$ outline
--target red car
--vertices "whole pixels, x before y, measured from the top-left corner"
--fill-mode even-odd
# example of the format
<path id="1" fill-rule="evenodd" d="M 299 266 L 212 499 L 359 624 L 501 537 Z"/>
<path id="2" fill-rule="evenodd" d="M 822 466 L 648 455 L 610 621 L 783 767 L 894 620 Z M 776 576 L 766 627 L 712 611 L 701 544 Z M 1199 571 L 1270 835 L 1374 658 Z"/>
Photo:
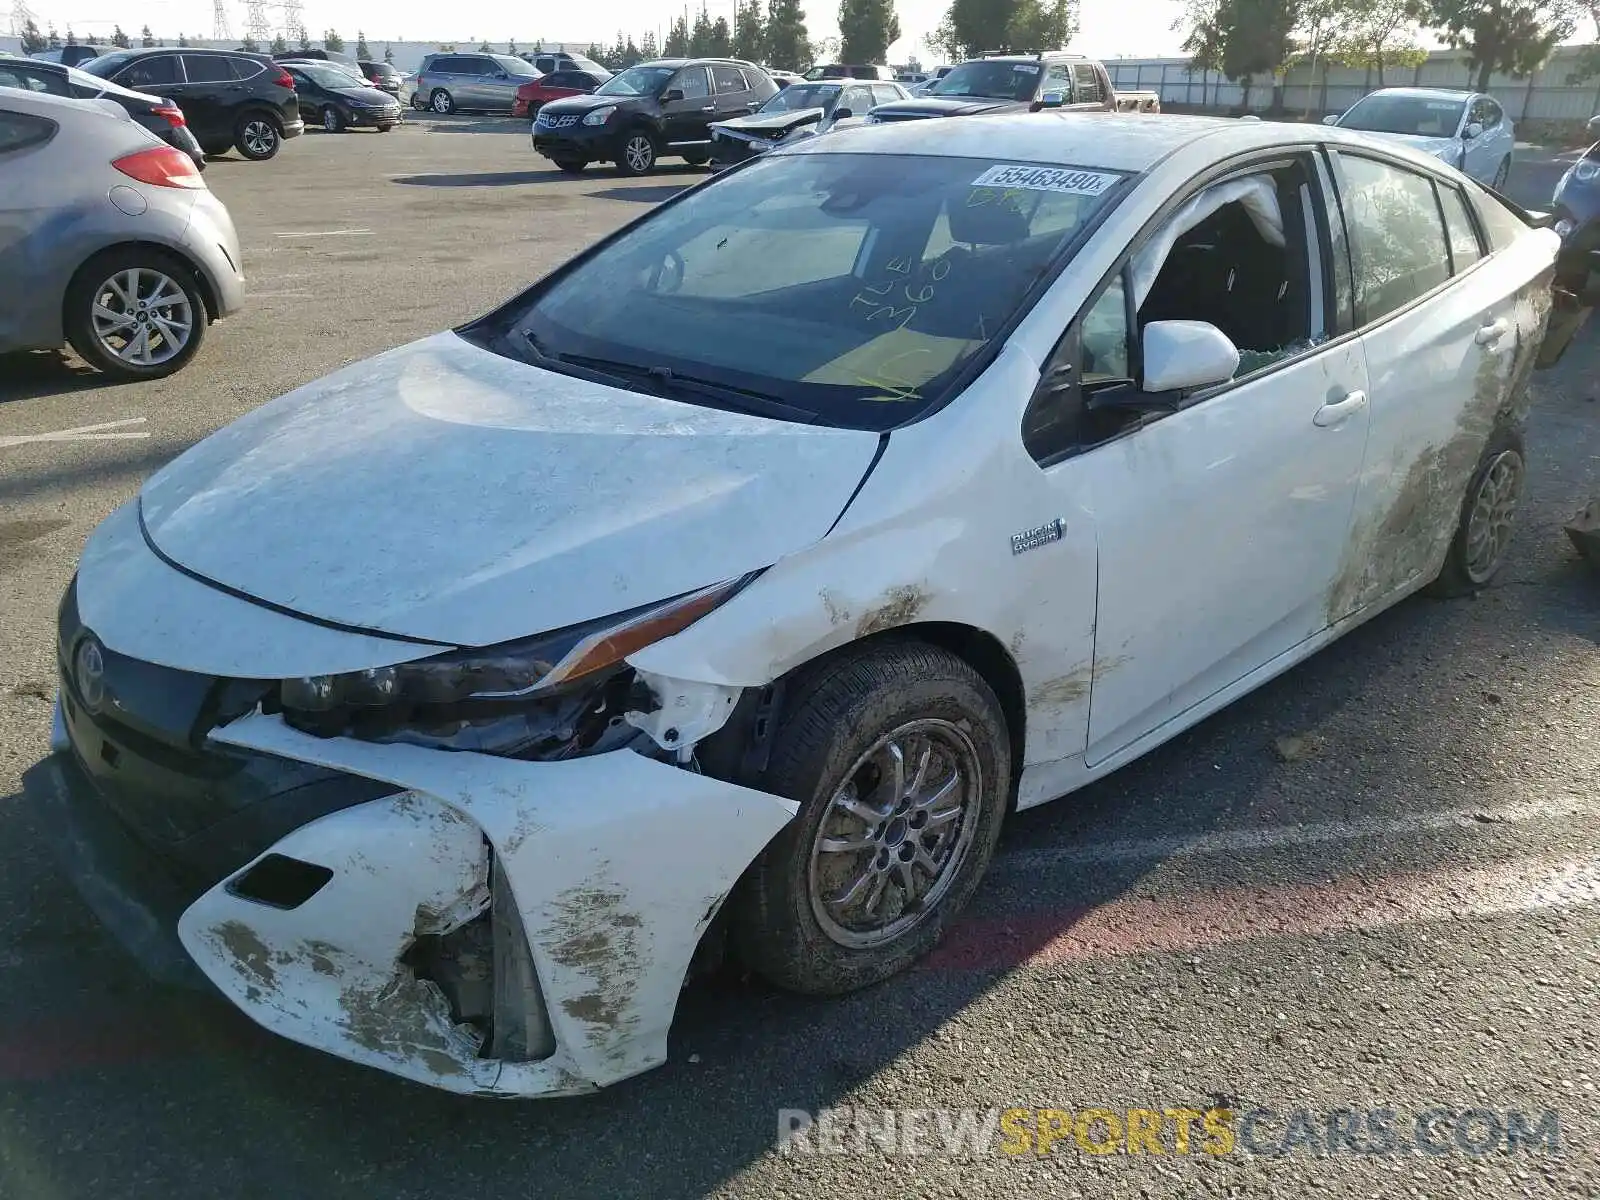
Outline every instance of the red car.
<path id="1" fill-rule="evenodd" d="M 511 115 L 518 117 L 532 117 L 546 102 L 570 96 L 593 93 L 604 80 L 588 72 L 573 69 L 553 71 L 517 88 Z"/>

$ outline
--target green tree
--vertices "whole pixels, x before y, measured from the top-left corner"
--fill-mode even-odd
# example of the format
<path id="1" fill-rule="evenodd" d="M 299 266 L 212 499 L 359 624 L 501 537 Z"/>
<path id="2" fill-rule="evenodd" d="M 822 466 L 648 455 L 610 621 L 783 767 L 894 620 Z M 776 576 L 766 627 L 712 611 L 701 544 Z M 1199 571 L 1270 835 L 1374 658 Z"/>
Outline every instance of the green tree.
<path id="1" fill-rule="evenodd" d="M 68 25 L 66 33 L 66 46 L 76 46 L 78 43 L 72 28 Z"/>
<path id="2" fill-rule="evenodd" d="M 486 40 L 481 42 L 478 48 L 479 52 L 484 53 L 492 53 L 492 48 Z"/>
<path id="3" fill-rule="evenodd" d="M 596 43 L 590 43 L 585 56 L 605 67 L 609 70 L 615 70 L 614 64 L 609 61 L 610 57 L 609 51 Z"/>
<path id="4" fill-rule="evenodd" d="M 1475 89 L 1485 90 L 1493 73 L 1500 72 L 1523 78 L 1542 66 L 1557 44 L 1572 34 L 1577 24 L 1570 0 L 1433 0 L 1431 21 L 1452 48 L 1466 48 L 1469 67 L 1476 72 Z"/>
<path id="5" fill-rule="evenodd" d="M 639 48 L 641 62 L 651 61 L 661 56 L 658 49 L 656 36 L 654 30 L 647 30 L 642 37 Z"/>
<path id="6" fill-rule="evenodd" d="M 131 47 L 131 41 L 128 36 L 121 28 L 119 24 L 114 26 L 114 29 L 111 40 L 113 45 L 119 48 L 127 48 Z"/>
<path id="7" fill-rule="evenodd" d="M 943 19 L 927 43 L 953 63 L 982 53 L 1065 48 L 1078 31 L 1078 0 L 953 0 Z"/>
<path id="8" fill-rule="evenodd" d="M 1330 46 L 1330 57 L 1348 66 L 1365 69 L 1374 73 L 1377 88 L 1386 87 L 1385 68 L 1415 66 L 1426 60 L 1427 52 L 1417 44 L 1418 26 L 1430 16 L 1427 0 L 1347 0 L 1341 26 Z"/>
<path id="9" fill-rule="evenodd" d="M 372 58 L 370 49 L 364 37 L 364 32 L 358 30 L 358 39 L 355 53 L 358 60 L 364 61 L 368 61 Z"/>
<path id="10" fill-rule="evenodd" d="M 733 43 L 731 30 L 727 19 L 719 15 L 712 24 L 708 53 L 717 57 L 729 57 L 732 53 Z"/>
<path id="11" fill-rule="evenodd" d="M 674 16 L 670 24 L 663 51 L 663 57 L 682 57 L 690 54 L 690 37 L 686 20 L 683 16 Z"/>
<path id="12" fill-rule="evenodd" d="M 141 33 L 141 45 L 146 48 L 155 47 L 156 41 L 148 24 L 143 26 Z"/>
<path id="13" fill-rule="evenodd" d="M 703 0 L 701 9 L 695 14 L 689 38 L 689 55 L 697 57 L 711 53 L 710 45 L 712 34 L 712 23 L 707 9 Z"/>
<path id="14" fill-rule="evenodd" d="M 762 62 L 766 56 L 765 22 L 760 0 L 738 0 L 733 29 L 733 53 L 735 57 L 754 62 Z"/>
<path id="15" fill-rule="evenodd" d="M 644 56 L 641 50 L 631 35 L 627 39 L 625 46 L 625 52 L 623 64 L 624 68 L 636 65 L 644 60 Z"/>
<path id="16" fill-rule="evenodd" d="M 889 46 L 900 39 L 901 29 L 893 0 L 840 0 L 838 17 L 841 39 L 840 60 L 846 63 L 874 64 L 887 62 Z"/>
<path id="17" fill-rule="evenodd" d="M 514 56 L 518 55 L 517 45 L 515 39 L 508 39 L 507 50 L 508 54 Z"/>
<path id="18" fill-rule="evenodd" d="M 345 42 L 336 30 L 329 29 L 325 32 L 324 41 L 324 47 L 327 51 L 336 53 L 345 50 Z"/>
<path id="19" fill-rule="evenodd" d="M 286 56 L 289 52 L 289 46 L 287 41 L 281 32 L 273 37 L 269 49 L 269 53 L 276 58 Z"/>
<path id="20" fill-rule="evenodd" d="M 46 38 L 40 31 L 34 19 L 30 17 L 26 20 L 21 34 L 22 50 L 24 54 L 31 55 L 46 49 L 49 44 Z"/>
<path id="21" fill-rule="evenodd" d="M 767 63 L 774 67 L 787 70 L 803 70 L 811 65 L 811 53 L 804 11 L 799 0 L 769 0 L 766 28 Z"/>
<path id="22" fill-rule="evenodd" d="M 303 52 L 308 52 L 311 48 L 311 41 L 307 29 L 302 23 L 297 30 L 299 49 Z"/>
<path id="23" fill-rule="evenodd" d="M 1193 67 L 1220 71 L 1226 77 L 1243 85 L 1243 106 L 1249 108 L 1250 93 L 1256 80 L 1285 70 L 1295 53 L 1294 33 L 1299 19 L 1299 4 L 1292 0 L 1193 0 L 1189 12 L 1191 26 L 1183 48 L 1191 54 Z"/>
<path id="24" fill-rule="evenodd" d="M 180 48 L 187 48 L 190 44 L 185 34 L 180 33 L 177 42 L 177 46 Z"/>
<path id="25" fill-rule="evenodd" d="M 250 35 L 247 33 L 241 42 L 240 47 L 245 53 L 259 53 L 260 49 L 259 43 Z"/>
<path id="26" fill-rule="evenodd" d="M 384 62 L 391 64 L 393 63 L 393 55 L 392 46 L 386 43 L 384 54 Z"/>
<path id="27" fill-rule="evenodd" d="M 54 49 L 60 47 L 62 43 L 52 22 L 48 25 L 47 44 L 48 48 Z"/>

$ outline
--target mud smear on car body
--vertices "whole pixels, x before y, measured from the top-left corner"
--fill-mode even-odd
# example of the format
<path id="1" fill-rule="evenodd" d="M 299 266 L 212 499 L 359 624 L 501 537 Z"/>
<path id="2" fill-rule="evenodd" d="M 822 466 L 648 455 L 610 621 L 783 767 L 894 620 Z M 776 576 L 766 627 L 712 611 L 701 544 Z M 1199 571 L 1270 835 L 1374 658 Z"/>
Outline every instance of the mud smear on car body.
<path id="1" fill-rule="evenodd" d="M 1036 707 L 1053 707 L 1066 705 L 1087 698 L 1094 682 L 1104 677 L 1128 661 L 1128 655 L 1118 655 L 1099 660 L 1091 664 L 1083 664 L 1069 672 L 1041 683 L 1029 693 L 1029 705 Z"/>
<path id="2" fill-rule="evenodd" d="M 931 599 L 931 595 L 922 587 L 914 585 L 895 585 L 885 592 L 882 602 L 864 614 L 857 626 L 857 638 L 863 638 L 914 621 Z"/>
<path id="3" fill-rule="evenodd" d="M 1519 428 L 1529 405 L 1528 383 L 1539 343 L 1537 336 L 1519 344 L 1509 371 L 1501 372 L 1506 358 L 1486 352 L 1478 366 L 1472 399 L 1461 412 L 1453 435 L 1441 444 L 1429 444 L 1411 462 L 1385 509 L 1358 518 L 1347 542 L 1346 553 L 1327 597 L 1325 615 L 1331 624 L 1403 586 L 1441 561 L 1458 527 L 1467 490 L 1486 445 L 1497 427 Z M 1520 299 L 1542 309 L 1538 327 L 1548 315 L 1549 302 L 1524 294 Z"/>
<path id="4" fill-rule="evenodd" d="M 341 993 L 342 1023 L 353 1042 L 374 1053 L 394 1058 L 418 1060 L 437 1075 L 454 1076 L 466 1072 L 462 1059 L 475 1057 L 479 1048 L 451 1027 L 447 1001 L 438 986 L 402 971 L 386 985 L 377 989 L 350 987 Z"/>
<path id="5" fill-rule="evenodd" d="M 638 1021 L 634 998 L 646 948 L 641 944 L 643 921 L 625 907 L 626 893 L 611 885 L 587 884 L 564 891 L 554 902 L 552 929 L 556 940 L 549 951 L 554 961 L 590 980 L 590 990 L 561 1000 L 566 1014 L 593 1027 L 591 1040 L 622 1046 Z"/>

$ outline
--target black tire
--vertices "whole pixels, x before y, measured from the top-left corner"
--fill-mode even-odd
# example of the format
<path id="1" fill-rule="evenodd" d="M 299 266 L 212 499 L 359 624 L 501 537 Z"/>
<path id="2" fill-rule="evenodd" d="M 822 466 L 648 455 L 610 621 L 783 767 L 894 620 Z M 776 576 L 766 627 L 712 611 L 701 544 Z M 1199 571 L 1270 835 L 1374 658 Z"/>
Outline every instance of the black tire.
<path id="1" fill-rule="evenodd" d="M 1525 447 L 1520 431 L 1499 426 L 1492 434 L 1471 477 L 1463 499 L 1457 528 L 1441 571 L 1427 587 L 1428 594 L 1443 598 L 1457 597 L 1471 594 L 1486 586 L 1503 565 L 1511 537 L 1510 521 L 1514 516 L 1526 478 Z M 1480 505 L 1488 502 L 1490 490 L 1496 494 L 1504 488 L 1505 472 L 1509 469 L 1514 472 L 1514 491 L 1510 498 L 1511 512 L 1505 519 L 1505 531 L 1492 560 L 1486 564 L 1475 558 L 1473 543 L 1473 515 Z M 1498 484 L 1491 482 L 1491 476 L 1498 472 Z"/>
<path id="2" fill-rule="evenodd" d="M 653 170 L 658 160 L 659 149 L 653 136 L 644 129 L 636 129 L 624 133 L 617 150 L 616 167 L 619 174 L 630 177 L 643 176 Z"/>
<path id="3" fill-rule="evenodd" d="M 709 162 L 711 156 L 707 153 L 683 154 L 682 159 L 689 165 L 695 167 L 701 166 Z"/>
<path id="4" fill-rule="evenodd" d="M 378 132 L 383 133 L 389 132 L 394 128 L 394 124 L 381 124 L 377 126 Z"/>
<path id="5" fill-rule="evenodd" d="M 416 111 L 426 111 L 426 105 L 423 101 L 419 93 L 414 92 L 410 100 L 411 107 Z"/>
<path id="6" fill-rule="evenodd" d="M 223 156 L 233 149 L 232 143 L 212 143 L 202 144 L 201 150 L 203 155 L 209 158 Z"/>
<path id="7" fill-rule="evenodd" d="M 1512 157 L 1508 155 L 1501 161 L 1491 182 L 1491 186 L 1497 191 L 1504 193 L 1508 182 L 1512 163 Z"/>
<path id="8" fill-rule="evenodd" d="M 429 100 L 429 109 L 438 114 L 447 115 L 456 112 L 456 106 L 453 98 L 449 92 L 444 89 L 440 88 L 432 91 Z"/>
<path id="9" fill-rule="evenodd" d="M 576 175 L 582 173 L 588 165 L 586 160 L 563 159 L 552 160 L 557 169 L 564 173 Z"/>
<path id="10" fill-rule="evenodd" d="M 800 802 L 800 811 L 751 865 L 730 902 L 729 932 L 743 964 L 775 986 L 806 994 L 840 994 L 878 982 L 900 972 L 930 950 L 971 897 L 991 859 L 1009 801 L 1010 746 L 1004 714 L 992 690 L 969 664 L 947 651 L 911 640 L 887 640 L 825 660 L 795 678 L 765 772 L 752 785 Z M 826 820 L 833 837 L 843 810 L 835 805 L 842 788 L 854 782 L 857 796 L 876 806 L 884 797 L 888 779 L 864 755 L 883 738 L 917 720 L 964 737 L 977 778 L 948 836 L 958 838 L 946 872 L 935 876 L 933 903 L 897 912 L 890 921 L 904 926 L 875 945 L 849 945 L 819 921 L 813 896 L 811 859 Z M 938 834 L 931 826 L 900 824 L 898 841 L 884 832 L 897 822 L 886 814 L 884 824 L 854 833 L 873 841 L 866 860 L 819 859 L 866 878 L 869 870 L 893 873 L 907 845 Z M 897 904 L 902 902 L 898 883 L 892 883 Z M 878 903 L 891 899 L 884 889 Z"/>
<path id="11" fill-rule="evenodd" d="M 329 105 L 324 107 L 320 115 L 323 130 L 328 133 L 342 133 L 346 130 L 347 122 L 345 116 L 336 105 Z"/>
<path id="12" fill-rule="evenodd" d="M 202 343 L 208 319 L 202 288 L 192 267 L 179 257 L 150 248 L 129 246 L 105 251 L 88 260 L 75 274 L 66 293 L 63 316 L 68 341 L 80 356 L 108 377 L 130 381 L 158 379 L 178 371 L 192 359 Z M 106 347 L 95 330 L 93 313 L 95 302 L 112 278 L 132 269 L 159 271 L 181 290 L 188 305 L 191 326 L 187 342 L 171 357 L 162 362 L 144 365 L 122 359 Z"/>
<path id="13" fill-rule="evenodd" d="M 234 147 L 244 157 L 253 161 L 264 161 L 275 157 L 281 147 L 283 139 L 282 127 L 277 118 L 263 112 L 256 111 L 243 114 L 236 123 Z"/>

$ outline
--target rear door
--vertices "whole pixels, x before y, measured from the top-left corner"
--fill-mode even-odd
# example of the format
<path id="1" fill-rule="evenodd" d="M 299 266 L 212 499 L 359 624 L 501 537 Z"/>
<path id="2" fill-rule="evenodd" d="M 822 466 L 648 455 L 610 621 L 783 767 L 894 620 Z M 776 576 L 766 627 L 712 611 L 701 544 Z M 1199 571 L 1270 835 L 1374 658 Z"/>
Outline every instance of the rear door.
<path id="1" fill-rule="evenodd" d="M 740 68 L 715 63 L 710 69 L 715 100 L 714 120 L 725 120 L 749 114 L 754 108 L 751 89 Z"/>
<path id="2" fill-rule="evenodd" d="M 1100 75 L 1093 64 L 1085 62 L 1072 64 L 1073 88 L 1073 106 L 1088 109 L 1102 109 L 1107 107 L 1108 96 L 1103 87 Z"/>
<path id="3" fill-rule="evenodd" d="M 1340 150 L 1333 154 L 1352 261 L 1354 316 L 1371 374 L 1371 414 L 1366 461 L 1355 505 L 1352 536 L 1332 618 L 1343 619 L 1433 576 L 1455 532 L 1470 477 L 1518 377 L 1525 382 L 1538 349 L 1518 309 L 1526 268 L 1513 253 L 1485 256 L 1481 232 L 1456 186 L 1378 155 Z"/>

